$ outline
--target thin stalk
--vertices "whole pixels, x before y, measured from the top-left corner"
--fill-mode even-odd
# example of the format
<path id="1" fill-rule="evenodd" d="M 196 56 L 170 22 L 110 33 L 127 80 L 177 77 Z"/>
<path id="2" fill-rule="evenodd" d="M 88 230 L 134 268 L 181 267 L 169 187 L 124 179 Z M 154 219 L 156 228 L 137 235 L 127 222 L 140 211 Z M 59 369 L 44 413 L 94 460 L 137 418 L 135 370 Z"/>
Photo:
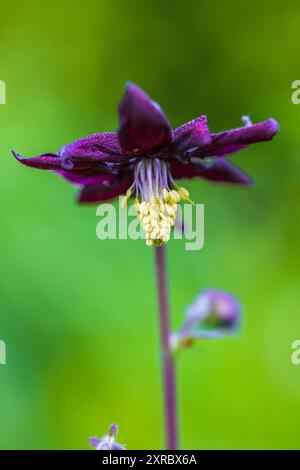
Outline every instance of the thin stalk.
<path id="1" fill-rule="evenodd" d="M 166 450 L 176 450 L 178 446 L 177 412 L 176 399 L 175 368 L 173 355 L 170 346 L 170 337 L 171 333 L 167 281 L 167 272 L 164 246 L 155 247 L 155 260 L 159 309 L 161 345 L 161 354 L 162 362 L 164 403 L 166 438 Z"/>

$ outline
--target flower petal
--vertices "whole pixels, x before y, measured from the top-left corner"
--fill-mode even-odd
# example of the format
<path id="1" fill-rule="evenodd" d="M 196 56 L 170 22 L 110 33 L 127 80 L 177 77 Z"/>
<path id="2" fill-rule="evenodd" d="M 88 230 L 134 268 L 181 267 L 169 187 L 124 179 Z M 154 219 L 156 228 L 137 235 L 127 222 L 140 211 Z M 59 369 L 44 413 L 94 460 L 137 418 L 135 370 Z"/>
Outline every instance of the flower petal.
<path id="1" fill-rule="evenodd" d="M 48 170 L 58 169 L 61 168 L 61 164 L 59 155 L 51 153 L 48 153 L 40 155 L 35 157 L 29 158 L 25 158 L 23 157 L 19 154 L 14 151 L 12 151 L 13 154 L 16 159 L 21 163 L 27 166 L 34 168 Z"/>
<path id="2" fill-rule="evenodd" d="M 184 164 L 179 162 L 173 162 L 171 165 L 171 174 L 174 179 L 179 179 L 201 177 L 212 181 L 224 183 L 232 183 L 244 185 L 249 185 L 252 183 L 252 179 L 237 166 L 225 159 L 221 159 L 210 162 L 205 162 L 205 160 L 194 162 L 195 161 Z"/>
<path id="3" fill-rule="evenodd" d="M 110 172 L 115 173 L 128 167 L 128 161 L 118 162 L 106 161 L 111 158 L 109 157 L 105 160 L 81 159 L 83 158 L 73 156 L 63 157 L 58 154 L 47 153 L 35 157 L 27 158 L 22 157 L 22 156 L 14 151 L 12 151 L 15 158 L 22 164 L 33 168 L 45 170 L 51 170 L 56 171 L 67 177 L 70 171 L 75 174 L 79 172 L 83 174 L 88 173 L 103 173 Z M 64 173 L 65 170 L 66 176 Z"/>
<path id="4" fill-rule="evenodd" d="M 67 160 L 77 158 L 90 160 L 114 162 L 120 162 L 124 161 L 124 157 L 122 155 L 122 151 L 119 142 L 117 133 L 113 132 L 106 132 L 98 134 L 94 134 L 75 141 L 61 148 L 59 154 L 63 159 Z"/>
<path id="5" fill-rule="evenodd" d="M 169 144 L 172 139 L 172 131 L 168 121 L 165 115 L 157 103 L 151 100 L 147 94 L 143 90 L 133 83 L 129 83 L 126 88 L 125 94 L 119 106 L 119 118 L 120 124 L 118 133 L 121 146 L 124 151 L 136 155 L 143 155 L 151 153 L 151 149 Z"/>
<path id="6" fill-rule="evenodd" d="M 116 175 L 110 175 L 115 177 L 109 182 L 103 182 L 100 184 L 90 186 L 86 186 L 80 191 L 78 199 L 78 203 L 94 203 L 107 201 L 115 198 L 125 193 L 132 183 L 132 179 L 127 176 L 122 178 Z"/>
<path id="7" fill-rule="evenodd" d="M 195 147 L 202 146 L 208 144 L 211 140 L 210 133 L 207 124 L 207 118 L 203 115 L 177 128 L 174 132 L 174 139 L 169 148 L 169 149 L 175 153 L 179 154 L 187 150 Z"/>
<path id="8" fill-rule="evenodd" d="M 26 166 L 38 169 L 47 170 L 57 170 L 57 171 L 65 169 L 66 170 L 74 170 L 78 171 L 83 170 L 87 170 L 93 168 L 100 170 L 104 169 L 109 166 L 116 165 L 112 163 L 107 163 L 105 166 L 105 161 L 102 165 L 97 162 L 93 162 L 86 160 L 73 160 L 63 159 L 57 154 L 48 153 L 40 155 L 35 157 L 27 158 L 22 157 L 22 156 L 14 151 L 12 151 L 15 158 L 21 163 Z"/>
<path id="9" fill-rule="evenodd" d="M 222 132 L 221 133 L 211 134 L 211 142 L 207 145 L 194 150 L 188 155 L 193 156 L 201 157 L 208 156 L 224 156 L 238 151 L 242 149 L 246 146 L 255 143 L 271 140 L 278 130 L 279 126 L 276 120 L 272 119 L 269 119 L 253 125 L 252 124 L 248 124 L 243 127 Z"/>
<path id="10" fill-rule="evenodd" d="M 88 441 L 90 445 L 96 448 L 98 447 L 101 441 L 102 440 L 96 437 L 92 437 L 94 438 L 89 438 Z"/>
<path id="11" fill-rule="evenodd" d="M 128 159 L 124 156 L 122 156 L 117 133 L 108 133 L 96 134 L 80 139 L 61 148 L 57 154 L 51 153 L 47 153 L 31 158 L 25 158 L 13 151 L 13 154 L 18 161 L 27 166 L 39 169 L 52 170 L 74 170 L 95 168 L 99 170 L 102 168 L 120 164 L 127 163 Z"/>
<path id="12" fill-rule="evenodd" d="M 75 185 L 84 186 L 93 186 L 101 184 L 108 185 L 116 180 L 116 175 L 111 173 L 101 173 L 91 169 L 85 169 L 87 170 L 74 171 L 58 170 L 54 170 L 54 173 L 58 174 L 71 183 Z"/>

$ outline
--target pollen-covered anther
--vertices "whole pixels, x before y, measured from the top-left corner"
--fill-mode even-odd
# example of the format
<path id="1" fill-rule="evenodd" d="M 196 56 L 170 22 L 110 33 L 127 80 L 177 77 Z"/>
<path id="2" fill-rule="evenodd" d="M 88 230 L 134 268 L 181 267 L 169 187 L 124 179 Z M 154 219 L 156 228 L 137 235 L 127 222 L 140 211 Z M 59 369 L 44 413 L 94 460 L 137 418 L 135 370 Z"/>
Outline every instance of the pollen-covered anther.
<path id="1" fill-rule="evenodd" d="M 171 190 L 169 193 L 169 200 L 173 202 L 173 203 L 177 203 L 181 201 L 180 200 L 181 198 L 179 193 L 175 190 Z"/>
<path id="2" fill-rule="evenodd" d="M 181 186 L 178 190 L 178 194 L 179 194 L 181 199 L 185 201 L 187 201 L 193 204 L 194 206 L 194 202 L 190 199 L 189 195 L 190 197 L 188 190 L 186 188 L 182 187 Z"/>
<path id="3" fill-rule="evenodd" d="M 181 187 L 178 189 L 178 193 L 181 199 L 186 200 L 188 200 L 190 195 L 189 194 L 188 190 L 186 188 L 182 187 Z"/>

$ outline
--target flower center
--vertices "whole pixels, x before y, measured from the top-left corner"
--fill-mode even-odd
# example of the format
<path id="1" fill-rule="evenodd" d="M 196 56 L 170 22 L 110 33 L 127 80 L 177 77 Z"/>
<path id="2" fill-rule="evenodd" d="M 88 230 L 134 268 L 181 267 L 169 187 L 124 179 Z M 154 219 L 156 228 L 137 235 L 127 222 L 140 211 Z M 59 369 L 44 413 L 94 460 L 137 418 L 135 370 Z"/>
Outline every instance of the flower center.
<path id="1" fill-rule="evenodd" d="M 160 246 L 169 241 L 171 230 L 175 223 L 176 212 L 179 203 L 181 199 L 188 200 L 189 194 L 185 188 L 177 188 L 177 187 L 170 173 L 168 164 L 164 161 L 156 158 L 142 160 L 137 163 L 134 170 L 134 180 L 133 185 L 128 189 L 122 204 L 125 206 L 130 196 L 135 196 L 135 201 L 136 213 L 146 234 L 146 243 L 149 247 L 153 245 Z"/>

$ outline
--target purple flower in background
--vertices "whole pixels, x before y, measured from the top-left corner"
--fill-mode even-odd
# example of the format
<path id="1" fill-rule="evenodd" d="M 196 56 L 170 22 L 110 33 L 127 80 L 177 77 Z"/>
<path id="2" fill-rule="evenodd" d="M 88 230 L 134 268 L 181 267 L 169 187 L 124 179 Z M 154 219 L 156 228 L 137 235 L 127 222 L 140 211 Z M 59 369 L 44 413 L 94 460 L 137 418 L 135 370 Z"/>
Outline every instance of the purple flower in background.
<path id="1" fill-rule="evenodd" d="M 94 437 L 89 439 L 89 444 L 95 448 L 97 450 L 125 450 L 125 447 L 121 445 L 116 442 L 117 428 L 118 427 L 114 424 L 112 425 L 111 425 L 108 431 L 107 435 L 105 435 L 101 438 Z"/>
<path id="2" fill-rule="evenodd" d="M 188 346 L 193 339 L 198 338 L 202 339 L 209 338 L 218 338 L 222 337 L 226 334 L 231 334 L 237 332 L 240 322 L 242 311 L 242 306 L 236 297 L 229 292 L 212 289 L 204 289 L 197 297 L 193 303 L 187 308 L 185 321 L 179 332 L 174 333 L 171 339 L 173 348 L 177 349 L 179 345 Z"/>
<path id="3" fill-rule="evenodd" d="M 241 306 L 239 302 L 235 296 L 229 292 L 213 289 L 205 289 L 198 295 L 193 304 L 189 306 L 186 312 L 186 318 L 189 323 L 193 324 L 196 322 L 201 324 L 206 327 L 213 327 L 211 328 L 220 327 L 226 329 L 235 329 L 240 318 Z"/>
<path id="4" fill-rule="evenodd" d="M 201 116 L 179 127 L 173 131 L 166 116 L 158 105 L 137 85 L 129 83 L 126 88 L 125 94 L 119 106 L 119 132 L 106 132 L 85 137 L 63 147 L 56 153 L 47 153 L 31 158 L 24 158 L 15 152 L 12 153 L 22 164 L 35 168 L 53 171 L 81 188 L 78 199 L 80 203 L 95 203 L 109 200 L 125 193 L 124 206 L 130 197 L 134 197 L 137 214 L 146 232 L 146 241 L 148 245 L 161 245 L 169 240 L 171 229 L 174 225 L 177 206 L 181 199 L 189 201 L 189 193 L 185 188 L 176 186 L 175 179 L 181 179 L 199 177 L 216 182 L 249 185 L 252 180 L 241 169 L 225 158 L 243 149 L 250 144 L 271 140 L 278 130 L 278 124 L 273 118 L 253 125 L 248 117 L 243 118 L 245 125 L 239 128 L 218 133 L 210 133 L 205 116 Z"/>

